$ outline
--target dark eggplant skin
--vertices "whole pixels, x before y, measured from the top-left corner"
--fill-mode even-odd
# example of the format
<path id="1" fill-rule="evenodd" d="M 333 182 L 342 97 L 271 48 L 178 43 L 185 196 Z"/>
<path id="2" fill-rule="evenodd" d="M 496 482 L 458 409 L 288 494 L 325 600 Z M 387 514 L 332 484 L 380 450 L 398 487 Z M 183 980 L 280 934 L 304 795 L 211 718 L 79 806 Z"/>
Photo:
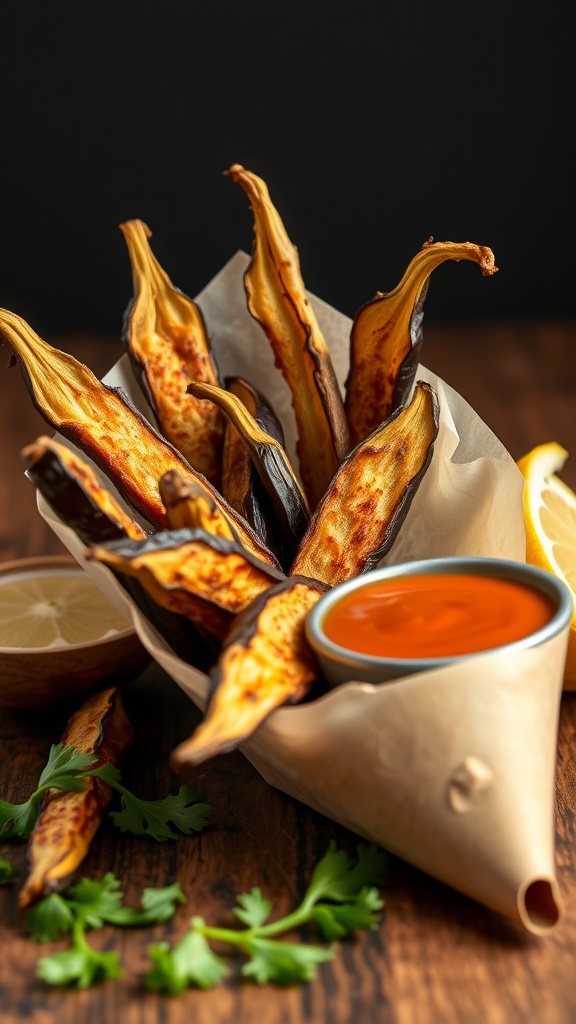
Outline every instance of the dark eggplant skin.
<path id="1" fill-rule="evenodd" d="M 44 447 L 41 454 L 35 445 L 28 446 L 22 453 L 27 465 L 26 473 L 49 505 L 64 523 L 70 527 L 84 544 L 104 543 L 128 537 L 127 527 L 131 524 L 127 517 L 113 516 L 103 505 L 100 499 L 108 493 L 103 486 L 89 490 L 86 486 L 86 478 L 82 479 L 51 442 L 52 447 Z M 132 521 L 131 537 L 144 536 L 144 532 Z M 80 461 L 75 456 L 74 461 L 80 468 Z M 83 471 L 88 471 L 88 467 L 84 466 Z"/>
<path id="2" fill-rule="evenodd" d="M 439 407 L 435 390 L 427 382 L 418 381 L 411 401 L 391 416 L 353 450 L 342 463 L 322 501 L 314 512 L 289 574 L 304 574 L 319 579 L 332 586 L 375 567 L 391 547 L 407 514 L 409 507 L 430 464 L 439 425 Z"/>
<path id="3" fill-rule="evenodd" d="M 214 642 L 214 650 L 227 633 L 235 616 L 261 592 L 284 578 L 282 573 L 251 555 L 234 541 L 207 533 L 204 529 L 184 529 L 160 532 L 141 541 L 123 541 L 92 547 L 87 556 L 102 563 L 122 577 L 135 578 L 146 591 L 151 601 L 161 607 L 190 619 L 205 637 Z"/>
<path id="4" fill-rule="evenodd" d="M 239 398 L 223 389 L 198 382 L 188 385 L 187 391 L 195 396 L 209 399 L 218 405 L 228 416 L 247 444 L 256 471 L 272 503 L 279 530 L 281 545 L 280 562 L 284 568 L 292 561 L 309 520 L 309 511 L 305 497 L 296 478 L 284 449 L 278 442 L 261 428 Z"/>
<path id="5" fill-rule="evenodd" d="M 306 638 L 304 623 L 309 610 L 328 589 L 324 583 L 302 576 L 292 576 L 270 587 L 253 600 L 236 618 L 224 642 L 217 662 L 210 675 L 211 692 L 203 723 L 172 753 L 172 761 L 176 770 L 184 764 L 198 764 L 214 756 L 234 749 L 249 737 L 275 708 L 286 704 L 300 702 L 308 695 L 320 676 L 320 670 L 314 653 Z"/>

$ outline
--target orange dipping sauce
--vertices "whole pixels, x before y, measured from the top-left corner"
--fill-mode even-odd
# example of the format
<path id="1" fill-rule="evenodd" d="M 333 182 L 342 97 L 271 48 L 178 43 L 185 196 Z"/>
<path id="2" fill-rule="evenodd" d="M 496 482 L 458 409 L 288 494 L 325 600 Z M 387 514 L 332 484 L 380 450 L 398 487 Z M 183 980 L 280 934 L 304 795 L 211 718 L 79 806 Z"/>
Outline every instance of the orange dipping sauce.
<path id="1" fill-rule="evenodd" d="M 455 573 L 398 576 L 368 584 L 343 597 L 329 611 L 323 621 L 324 634 L 333 642 L 344 648 L 372 656 L 405 659 L 443 658 L 469 654 L 502 646 L 524 638 L 546 625 L 554 616 L 556 608 L 553 599 L 534 587 L 502 577 Z"/>

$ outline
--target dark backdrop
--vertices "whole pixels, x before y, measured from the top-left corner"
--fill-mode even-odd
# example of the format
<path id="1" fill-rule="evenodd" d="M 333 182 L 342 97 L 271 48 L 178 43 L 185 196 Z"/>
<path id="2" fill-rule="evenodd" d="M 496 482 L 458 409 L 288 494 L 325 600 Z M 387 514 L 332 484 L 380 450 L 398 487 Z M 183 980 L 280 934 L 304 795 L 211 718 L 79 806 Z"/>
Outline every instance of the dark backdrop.
<path id="1" fill-rule="evenodd" d="M 79 2 L 75 0 L 23 0 L 1 4 L 0 303 L 28 318 L 41 334 L 64 330 L 118 332 L 131 290 L 129 263 L 118 223 L 133 216 L 145 220 L 153 232 L 153 248 L 175 283 L 193 295 L 238 248 L 251 249 L 252 219 L 243 191 L 221 172 L 236 161 L 264 177 L 299 253 L 306 286 L 350 315 L 378 289 L 391 290 L 424 239 L 472 241 L 492 246 L 500 272 L 485 280 L 473 264 L 446 264 L 435 271 L 427 301 L 427 317 L 437 319 L 574 315 L 575 273 L 572 139 L 575 128 L 575 0 L 487 0 L 401 0 L 364 3 L 189 0 Z"/>

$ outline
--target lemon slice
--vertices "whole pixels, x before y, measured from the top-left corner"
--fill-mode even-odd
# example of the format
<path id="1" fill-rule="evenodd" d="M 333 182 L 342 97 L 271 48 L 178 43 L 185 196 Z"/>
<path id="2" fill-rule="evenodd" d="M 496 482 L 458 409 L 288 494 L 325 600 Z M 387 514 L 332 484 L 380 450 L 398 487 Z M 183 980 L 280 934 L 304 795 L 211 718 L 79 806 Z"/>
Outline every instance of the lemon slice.
<path id="1" fill-rule="evenodd" d="M 526 533 L 526 561 L 553 573 L 568 585 L 576 603 L 576 494 L 556 475 L 564 465 L 569 453 L 557 442 L 548 442 L 534 448 L 519 460 L 517 464 L 526 481 L 524 495 L 524 513 Z M 565 672 L 565 688 L 576 689 L 576 611 L 570 627 L 568 651 Z"/>
<path id="2" fill-rule="evenodd" d="M 0 647 L 15 649 L 48 647 L 88 643 L 128 629 L 130 625 L 82 570 L 57 570 L 39 570 L 34 573 L 8 574 L 0 580 Z"/>

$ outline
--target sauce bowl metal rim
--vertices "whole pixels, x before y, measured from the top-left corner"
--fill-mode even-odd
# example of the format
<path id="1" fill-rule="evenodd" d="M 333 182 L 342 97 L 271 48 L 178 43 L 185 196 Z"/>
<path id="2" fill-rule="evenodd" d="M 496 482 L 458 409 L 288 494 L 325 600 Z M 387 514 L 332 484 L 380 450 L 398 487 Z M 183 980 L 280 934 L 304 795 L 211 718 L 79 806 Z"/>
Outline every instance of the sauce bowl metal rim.
<path id="1" fill-rule="evenodd" d="M 428 670 L 492 652 L 515 651 L 541 645 L 568 626 L 574 613 L 574 603 L 568 586 L 555 575 L 530 563 L 482 556 L 446 556 L 430 559 L 423 559 L 376 568 L 336 585 L 320 598 L 306 616 L 305 630 L 308 641 L 320 657 L 351 668 L 361 665 L 375 669 L 384 665 L 400 670 L 409 667 L 412 672 Z M 558 607 L 548 623 L 525 637 L 507 644 L 470 653 L 426 658 L 400 658 L 371 655 L 338 645 L 326 636 L 323 629 L 323 622 L 332 607 L 344 596 L 379 580 L 411 575 L 436 575 L 442 573 L 484 575 L 516 580 L 536 587 L 550 596 Z"/>

